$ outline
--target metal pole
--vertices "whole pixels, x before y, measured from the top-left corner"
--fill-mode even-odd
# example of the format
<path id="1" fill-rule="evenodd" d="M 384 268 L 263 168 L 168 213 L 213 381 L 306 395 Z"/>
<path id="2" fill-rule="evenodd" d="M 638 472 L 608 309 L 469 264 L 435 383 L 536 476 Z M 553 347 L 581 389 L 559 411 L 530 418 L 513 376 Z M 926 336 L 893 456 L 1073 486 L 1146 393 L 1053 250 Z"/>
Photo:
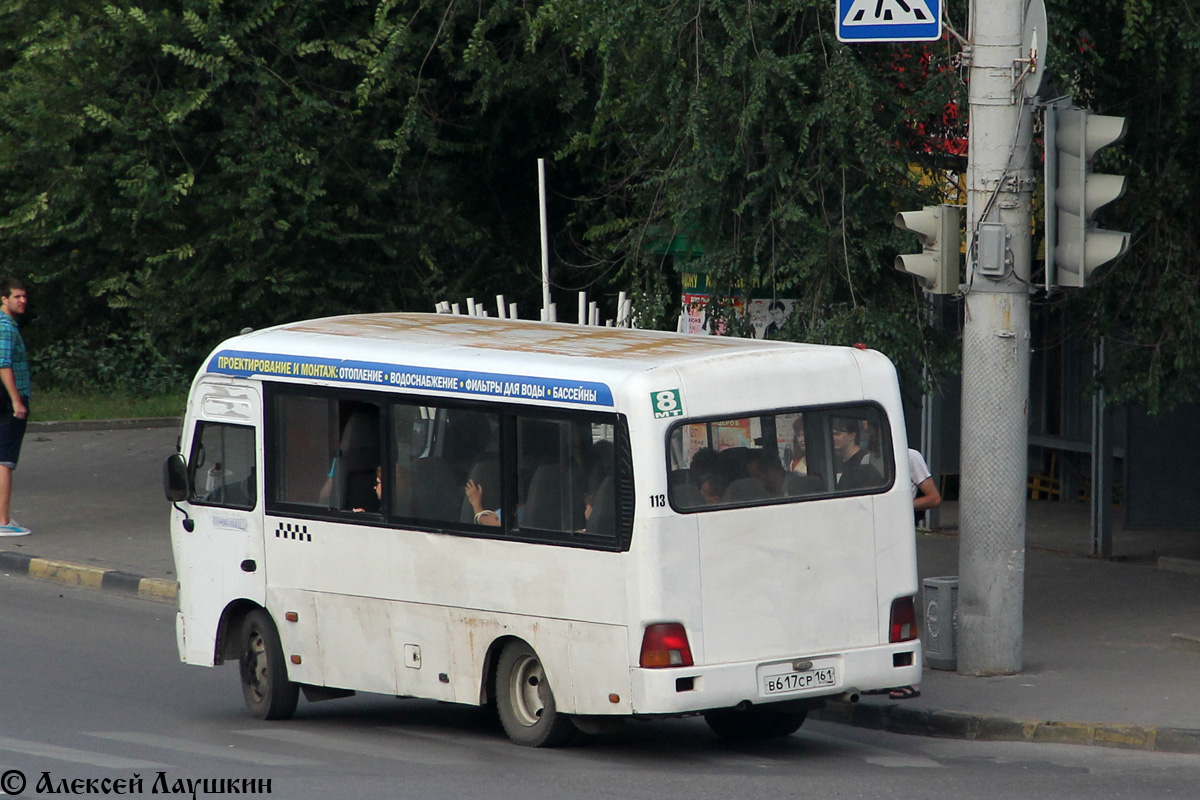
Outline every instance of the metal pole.
<path id="1" fill-rule="evenodd" d="M 941 430 L 937 426 L 941 416 L 941 402 L 936 396 L 937 388 L 931 388 L 921 395 L 921 421 L 919 441 L 919 448 L 923 454 L 932 475 L 936 481 L 940 479 L 942 474 L 941 443 Z M 935 295 L 925 295 L 925 310 L 928 322 L 941 329 L 941 300 Z M 925 511 L 923 521 L 918 527 L 923 530 L 937 530 L 940 526 L 940 510 L 936 507 Z M 928 380 L 928 372 L 922 375 Z"/>
<path id="2" fill-rule="evenodd" d="M 552 321 L 549 309 L 551 305 L 548 254 L 548 228 L 547 221 L 545 164 L 544 159 L 539 158 L 538 163 L 541 252 L 542 290 L 543 300 L 543 319 Z"/>
<path id="3" fill-rule="evenodd" d="M 1113 460 L 1110 433 L 1110 416 L 1104 390 L 1100 387 L 1092 399 L 1091 507 L 1092 556 L 1110 557 L 1113 553 L 1112 524 L 1112 476 Z M 1101 337 L 1094 346 L 1093 357 L 1093 372 L 1098 373 L 1104 368 L 1105 337 Z"/>
<path id="4" fill-rule="evenodd" d="M 1033 175 L 1029 168 L 1033 117 L 1019 81 L 1021 69 L 1024 0 L 972 0 L 968 188 L 968 246 L 963 347 L 962 444 L 958 618 L 958 671 L 969 675 L 1015 674 L 1022 669 L 1023 607 L 1025 551 L 1029 362 L 1029 293 Z"/>

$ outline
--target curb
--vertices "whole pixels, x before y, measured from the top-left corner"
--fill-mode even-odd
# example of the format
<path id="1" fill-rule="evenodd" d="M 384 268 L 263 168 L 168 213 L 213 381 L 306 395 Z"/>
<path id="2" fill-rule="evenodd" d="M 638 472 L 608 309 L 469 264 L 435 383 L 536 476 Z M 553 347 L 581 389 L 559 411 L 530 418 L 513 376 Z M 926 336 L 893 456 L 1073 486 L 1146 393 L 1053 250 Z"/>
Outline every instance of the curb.
<path id="1" fill-rule="evenodd" d="M 148 578 L 118 570 L 112 570 L 31 556 L 21 553 L 0 549 L 0 571 L 71 585 L 112 591 L 126 595 L 159 602 L 177 602 L 178 586 L 176 581 Z M 27 425 L 27 432 L 51 433 L 162 428 L 181 425 L 181 417 L 154 417 L 96 420 L 32 421 Z"/>
<path id="2" fill-rule="evenodd" d="M 1200 755 L 1200 730 L 1146 726 L 1035 720 L 953 711 L 907 709 L 896 704 L 848 703 L 834 701 L 810 715 L 815 719 L 888 732 L 975 741 L 1069 744 L 1170 753 Z"/>
<path id="3" fill-rule="evenodd" d="M 174 581 L 142 577 L 131 573 L 42 558 L 0 549 L 0 571 L 76 586 L 112 591 L 126 595 L 159 602 L 176 602 L 178 594 L 178 584 Z"/>

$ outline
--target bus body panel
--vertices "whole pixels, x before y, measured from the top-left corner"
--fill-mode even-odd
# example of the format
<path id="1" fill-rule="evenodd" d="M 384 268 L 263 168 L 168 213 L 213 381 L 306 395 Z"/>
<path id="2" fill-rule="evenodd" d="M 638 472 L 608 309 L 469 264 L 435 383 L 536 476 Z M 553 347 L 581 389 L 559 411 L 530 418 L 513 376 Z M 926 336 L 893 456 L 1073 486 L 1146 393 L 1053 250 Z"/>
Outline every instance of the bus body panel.
<path id="1" fill-rule="evenodd" d="M 664 443 L 673 418 L 655 420 L 645 411 L 654 392 L 679 387 L 683 418 L 702 418 L 778 408 L 872 402 L 888 411 L 895 453 L 906 453 L 902 414 L 893 366 L 878 353 L 844 350 L 797 353 L 795 371 L 780 380 L 781 360 L 771 353 L 722 357 L 728 371 L 737 375 L 737 393 L 715 391 L 706 364 L 685 363 L 632 376 L 617 395 L 628 415 L 635 453 L 639 526 L 635 530 L 633 546 L 642 568 L 632 582 L 631 597 L 644 601 L 631 607 L 631 615 L 642 619 L 641 629 L 656 622 L 676 621 L 684 623 L 695 662 L 735 682 L 720 696 L 763 703 L 753 679 L 739 681 L 729 665 L 842 653 L 853 671 L 839 680 L 838 688 L 893 686 L 914 682 L 912 669 L 894 667 L 891 652 L 911 652 L 919 675 L 919 642 L 888 645 L 891 601 L 917 591 L 915 552 L 906 457 L 897 460 L 895 481 L 885 493 L 683 514 L 648 501 L 667 489 Z M 671 712 L 709 709 L 715 686 L 708 692 L 693 690 L 672 699 Z M 636 656 L 642 632 L 630 626 L 630 653 Z M 644 698 L 637 700 L 639 713 L 669 713 L 651 710 Z M 654 670 L 634 670 L 655 686 Z M 702 674 L 684 669 L 663 671 L 684 677 Z M 721 679 L 708 677 L 699 683 L 714 684 Z M 816 694 L 834 694 L 826 686 Z M 674 687 L 674 677 L 662 686 Z"/>
<path id="2" fill-rule="evenodd" d="M 478 705 L 484 700 L 480 680 L 491 644 L 508 636 L 529 642 L 539 654 L 562 712 L 588 714 L 630 713 L 630 677 L 624 654 L 626 638 L 624 626 L 481 612 L 474 609 L 382 600 L 373 598 L 271 588 L 268 605 L 278 623 L 284 652 L 301 660 L 288 662 L 289 678 L 301 683 Z M 589 674 L 589 680 L 579 683 L 572 680 L 573 674 Z"/>
<path id="3" fill-rule="evenodd" d="M 474 704 L 485 700 L 485 667 L 497 643 L 509 637 L 528 641 L 542 661 L 561 712 L 584 714 L 673 714 L 916 683 L 920 674 L 920 642 L 888 643 L 890 603 L 918 591 L 902 410 L 893 367 L 880 354 L 839 348 L 419 315 L 377 315 L 300 323 L 239 337 L 217 347 L 193 385 L 182 443 L 188 455 L 197 421 L 242 419 L 256 430 L 258 475 L 264 470 L 263 381 L 537 408 L 616 411 L 627 422 L 633 467 L 633 529 L 627 553 L 427 530 L 265 513 L 264 480 L 249 512 L 182 503 L 197 525 L 195 535 L 183 532 L 179 512 L 172 514 L 172 537 L 180 579 L 180 654 L 185 663 L 212 664 L 220 613 L 243 598 L 268 608 L 280 632 L 292 681 Z M 848 403 L 872 403 L 886 412 L 895 456 L 893 484 L 878 493 L 752 507 L 681 512 L 669 502 L 668 436 L 673 424 L 689 419 Z M 763 665 L 788 660 L 835 664 L 837 685 L 766 697 L 759 692 L 758 674 Z M 644 629 L 655 622 L 682 622 L 695 658 L 693 667 L 642 669 L 638 659 Z M 259 566 L 253 573 L 239 567 L 249 559 Z M 329 366 L 354 361 L 351 372 Z"/>
<path id="4" fill-rule="evenodd" d="M 874 562 L 875 547 L 870 500 L 856 497 L 806 503 L 803 510 L 775 507 L 748 509 L 742 513 L 712 512 L 700 524 L 700 552 L 705 663 L 728 663 L 752 654 L 763 660 L 879 644 L 878 603 L 875 570 L 861 568 Z"/>
<path id="5" fill-rule="evenodd" d="M 313 539 L 304 542 L 268 535 L 269 583 L 273 589 L 300 589 L 317 592 L 486 611 L 497 614 L 544 616 L 547 608 L 555 608 L 559 617 L 608 624 L 622 624 L 624 603 L 624 569 L 622 554 L 473 538 L 427 531 L 340 524 L 310 520 L 297 523 L 273 517 L 268 520 L 276 531 L 290 525 L 301 525 Z M 347 589 L 347 576 L 353 577 L 353 591 Z"/>

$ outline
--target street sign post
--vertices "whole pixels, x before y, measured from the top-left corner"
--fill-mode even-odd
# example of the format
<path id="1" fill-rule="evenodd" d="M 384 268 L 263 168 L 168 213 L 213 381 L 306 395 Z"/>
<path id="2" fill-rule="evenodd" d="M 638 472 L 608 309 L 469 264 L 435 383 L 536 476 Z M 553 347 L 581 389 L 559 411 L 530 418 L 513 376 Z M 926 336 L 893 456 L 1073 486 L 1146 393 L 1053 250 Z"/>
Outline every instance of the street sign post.
<path id="1" fill-rule="evenodd" d="M 844 42 L 877 42 L 934 41 L 941 37 L 942 0 L 838 0 L 836 8 L 837 37 Z"/>

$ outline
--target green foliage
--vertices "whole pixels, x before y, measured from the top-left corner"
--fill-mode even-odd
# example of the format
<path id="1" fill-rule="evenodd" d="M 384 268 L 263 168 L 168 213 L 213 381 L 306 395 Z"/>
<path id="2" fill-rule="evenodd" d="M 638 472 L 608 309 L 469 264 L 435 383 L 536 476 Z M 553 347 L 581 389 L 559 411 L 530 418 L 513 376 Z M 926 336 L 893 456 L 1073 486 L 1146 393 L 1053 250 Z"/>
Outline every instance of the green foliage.
<path id="1" fill-rule="evenodd" d="M 1200 106 L 1195 99 L 1200 91 L 1200 17 L 1192 0 L 1103 0 L 1091 3 L 1060 0 L 1049 4 L 1052 33 L 1051 65 L 1060 91 L 1099 113 L 1127 117 L 1128 134 L 1122 143 L 1102 152 L 1102 170 L 1128 175 L 1126 197 L 1102 212 L 1108 228 L 1133 232 L 1130 252 L 1120 261 L 1101 270 L 1093 287 L 1070 299 L 1071 315 L 1081 336 L 1109 336 L 1110 368 L 1106 377 L 1115 403 L 1144 403 L 1153 413 L 1187 401 L 1200 401 L 1200 264 L 1194 256 L 1200 249 L 1200 186 L 1194 177 L 1200 173 Z"/>
<path id="2" fill-rule="evenodd" d="M 934 202 L 935 190 L 919 190 L 913 170 L 963 169 L 963 161 L 929 150 L 920 128 L 963 92 L 956 73 L 948 68 L 951 49 L 944 41 L 931 47 L 847 47 L 836 42 L 831 5 L 825 0 L 743 3 L 709 0 L 684 5 L 612 0 L 555 0 L 542 6 L 533 24 L 538 36 L 558 36 L 590 70 L 598 92 L 573 108 L 583 124 L 559 157 L 579 161 L 595 185 L 577 206 L 576 217 L 596 264 L 612 266 L 659 304 L 665 263 L 658 243 L 683 234 L 701 249 L 686 269 L 708 273 L 716 288 L 708 315 L 726 320 L 726 331 L 740 332 L 728 298 L 750 285 L 766 288 L 776 297 L 802 298 L 789 334 L 798 339 L 846 344 L 862 342 L 888 353 L 904 367 L 917 355 L 940 369 L 953 363 L 946 343 L 925 325 L 924 302 L 911 281 L 891 269 L 897 249 L 914 245 L 890 224 L 896 210 Z"/>
<path id="3" fill-rule="evenodd" d="M 537 271 L 536 235 L 516 236 L 515 229 L 536 231 L 534 152 L 541 151 L 553 120 L 530 110 L 553 102 L 562 79 L 547 65 L 526 57 L 521 4 L 498 2 L 486 8 L 429 2 L 153 0 L 134 6 L 71 0 L 0 0 L 0 256 L 7 270 L 31 281 L 30 348 L 35 361 L 59 354 L 51 347 L 91 324 L 126 333 L 176 362 L 193 364 L 220 339 L 246 326 L 261 327 L 287 320 L 343 312 L 400 309 L 428 310 L 444 295 L 505 289 L 513 276 Z"/>
<path id="4" fill-rule="evenodd" d="M 114 393 L 139 398 L 154 397 L 186 390 L 193 370 L 166 360 L 143 340 L 116 334 L 97 331 L 88 331 L 76 337 L 49 343 L 41 348 L 38 359 L 32 363 L 32 377 L 40 399 L 44 390 L 51 393 L 70 392 Z"/>
<path id="5" fill-rule="evenodd" d="M 695 246 L 688 268 L 707 273 L 717 288 L 711 314 L 741 332 L 730 298 L 749 286 L 801 301 L 786 335 L 794 339 L 873 346 L 891 355 L 912 384 L 922 364 L 937 373 L 955 365 L 954 344 L 927 323 L 925 301 L 911 279 L 891 269 L 895 252 L 915 250 L 915 241 L 889 224 L 895 212 L 939 200 L 932 174 L 963 171 L 963 160 L 935 146 L 948 100 L 966 100 L 950 39 L 922 46 L 842 45 L 835 40 L 830 0 L 698 0 L 688 5 L 628 0 L 501 0 L 472 4 L 426 0 L 36 0 L 0 0 L 0 264 L 33 284 L 27 340 L 42 383 L 104 382 L 125 369 L 151 387 L 192 366 L 224 335 L 298 318 L 354 311 L 430 309 L 435 299 L 503 293 L 526 306 L 539 295 L 535 158 L 553 156 L 551 212 L 558 283 L 600 294 L 633 287 L 641 323 L 671 327 L 679 292 L 676 260 L 662 246 L 676 236 Z M 1099 112 L 1128 116 L 1131 132 L 1110 166 L 1131 176 L 1128 195 L 1111 211 L 1109 226 L 1135 232 L 1130 255 L 1066 301 L 1083 337 L 1105 334 L 1114 342 L 1113 396 L 1157 409 L 1200 396 L 1200 267 L 1190 255 L 1200 249 L 1196 83 L 1200 70 L 1200 22 L 1189 0 L 1053 0 L 1051 67 L 1058 86 Z M 964 3 L 954 0 L 950 15 L 965 32 Z"/>

